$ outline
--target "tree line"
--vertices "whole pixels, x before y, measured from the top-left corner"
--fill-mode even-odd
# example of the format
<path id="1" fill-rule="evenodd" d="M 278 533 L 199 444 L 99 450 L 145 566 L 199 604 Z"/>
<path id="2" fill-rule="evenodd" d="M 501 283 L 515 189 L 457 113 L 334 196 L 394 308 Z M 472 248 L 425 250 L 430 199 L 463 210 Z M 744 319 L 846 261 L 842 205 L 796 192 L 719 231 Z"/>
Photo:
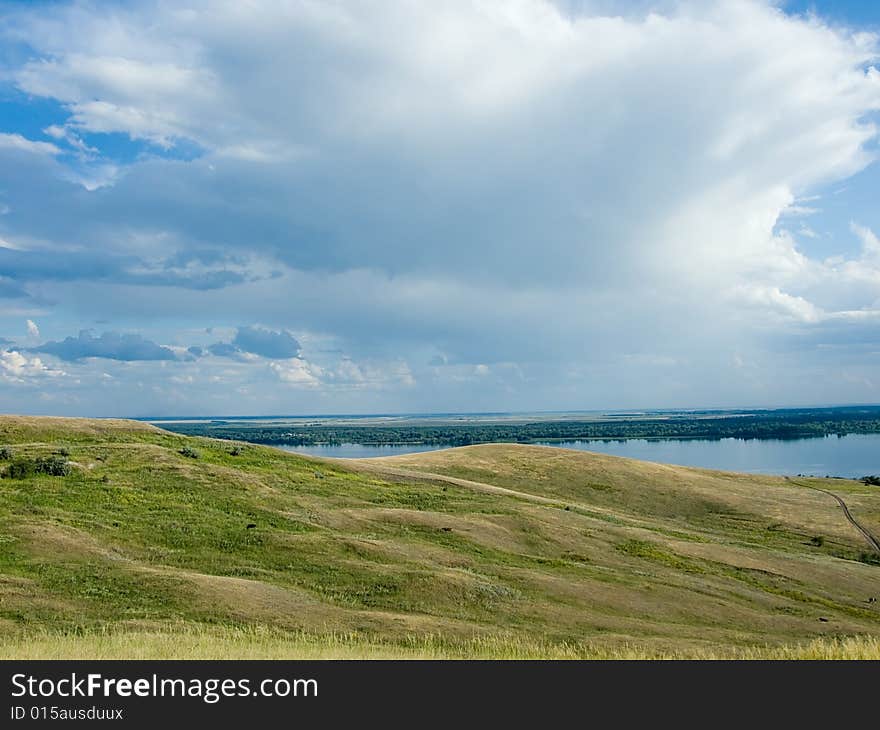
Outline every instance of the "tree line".
<path id="1" fill-rule="evenodd" d="M 485 422 L 443 425 L 398 424 L 387 425 L 345 425 L 323 424 L 312 425 L 266 424 L 228 421 L 197 423 L 162 424 L 165 429 L 188 435 L 198 435 L 273 445 L 313 445 L 351 443 L 370 445 L 414 444 L 456 446 L 494 442 L 514 442 L 565 441 L 595 439 L 611 440 L 640 438 L 653 439 L 712 439 L 731 438 L 754 439 L 792 439 L 834 435 L 880 433 L 880 407 L 760 411 L 729 415 L 686 414 L 653 418 L 619 417 L 595 420 L 545 420 L 521 423 L 497 423 Z"/>

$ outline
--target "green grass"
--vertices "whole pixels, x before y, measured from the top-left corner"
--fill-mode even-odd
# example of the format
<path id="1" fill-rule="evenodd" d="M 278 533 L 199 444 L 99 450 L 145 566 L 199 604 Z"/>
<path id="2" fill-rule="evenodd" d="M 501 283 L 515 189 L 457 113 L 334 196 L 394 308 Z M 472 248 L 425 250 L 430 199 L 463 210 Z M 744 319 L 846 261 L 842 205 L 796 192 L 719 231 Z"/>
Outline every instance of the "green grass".
<path id="1" fill-rule="evenodd" d="M 727 656 L 793 651 L 812 645 L 865 647 L 880 633 L 880 574 L 875 558 L 831 497 L 783 479 L 670 467 L 556 449 L 511 445 L 474 447 L 362 463 L 318 461 L 264 447 L 180 436 L 134 422 L 0 417 L 0 447 L 9 447 L 15 459 L 40 459 L 66 452 L 71 474 L 0 479 L 0 657 L 43 654 L 63 656 L 106 652 L 106 656 L 208 655 L 224 646 L 238 656 L 469 656 L 504 657 Z M 880 513 L 880 489 L 844 480 L 812 480 L 844 496 L 855 515 L 873 528 Z"/>

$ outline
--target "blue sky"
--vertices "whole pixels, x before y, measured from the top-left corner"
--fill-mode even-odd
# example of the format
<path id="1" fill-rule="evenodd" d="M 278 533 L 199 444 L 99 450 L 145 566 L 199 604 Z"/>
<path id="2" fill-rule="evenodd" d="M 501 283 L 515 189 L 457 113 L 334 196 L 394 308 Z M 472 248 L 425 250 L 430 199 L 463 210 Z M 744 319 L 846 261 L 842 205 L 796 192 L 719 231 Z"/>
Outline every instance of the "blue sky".
<path id="1" fill-rule="evenodd" d="M 813 13 L 825 20 L 835 24 L 845 24 L 856 28 L 876 30 L 880 25 L 880 12 L 876 3 L 869 0 L 790 0 L 780 5 L 786 12 L 797 14 Z"/>
<path id="2" fill-rule="evenodd" d="M 133 0 L 124 2 L 0 2 L 0 411 L 92 415 L 179 415 L 738 406 L 880 402 L 880 221 L 877 122 L 880 109 L 880 12 L 872 2 L 517 0 L 434 4 L 366 2 L 216 4 Z"/>

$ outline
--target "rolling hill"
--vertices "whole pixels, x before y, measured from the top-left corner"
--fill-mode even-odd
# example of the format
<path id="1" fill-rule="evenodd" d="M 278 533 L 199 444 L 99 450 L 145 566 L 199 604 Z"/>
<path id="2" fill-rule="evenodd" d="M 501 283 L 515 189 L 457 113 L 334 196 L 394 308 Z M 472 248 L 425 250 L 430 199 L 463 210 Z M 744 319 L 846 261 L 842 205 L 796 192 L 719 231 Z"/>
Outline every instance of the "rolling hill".
<path id="1" fill-rule="evenodd" d="M 849 480 L 786 479 L 667 466 L 547 447 L 484 445 L 398 457 L 345 462 L 307 458 L 256 445 L 177 435 L 139 422 L 0 416 L 0 472 L 18 474 L 0 479 L 0 656 L 361 657 L 389 656 L 560 657 L 673 656 L 880 656 L 880 559 L 869 538 L 880 533 L 880 489 Z"/>

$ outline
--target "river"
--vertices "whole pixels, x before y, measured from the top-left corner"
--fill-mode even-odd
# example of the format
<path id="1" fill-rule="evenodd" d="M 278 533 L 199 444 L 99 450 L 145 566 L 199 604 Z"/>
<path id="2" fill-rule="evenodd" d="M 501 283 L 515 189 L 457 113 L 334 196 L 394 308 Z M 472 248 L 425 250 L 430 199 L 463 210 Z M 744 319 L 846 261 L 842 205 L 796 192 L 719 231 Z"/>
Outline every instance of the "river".
<path id="1" fill-rule="evenodd" d="M 565 448 L 590 451 L 656 462 L 751 473 L 859 477 L 870 474 L 880 474 L 880 434 L 852 434 L 840 437 L 836 436 L 792 440 L 754 439 L 749 440 L 729 438 L 714 440 L 688 439 L 645 439 L 573 441 L 543 444 Z M 281 446 L 288 451 L 326 457 L 349 458 L 364 458 L 395 455 L 436 450 L 447 447 L 426 445 L 389 445 L 341 444 L 316 446 Z"/>

